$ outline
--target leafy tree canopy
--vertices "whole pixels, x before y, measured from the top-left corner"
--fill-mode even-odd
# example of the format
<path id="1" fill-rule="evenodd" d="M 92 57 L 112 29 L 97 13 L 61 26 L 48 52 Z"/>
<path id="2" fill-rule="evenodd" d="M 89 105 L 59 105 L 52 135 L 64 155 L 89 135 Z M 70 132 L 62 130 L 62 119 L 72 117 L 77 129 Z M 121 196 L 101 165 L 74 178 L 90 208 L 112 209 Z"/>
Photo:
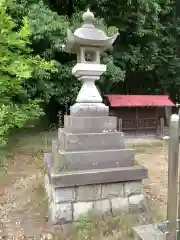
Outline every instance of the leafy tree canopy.
<path id="1" fill-rule="evenodd" d="M 18 31 L 15 31 L 16 26 L 12 20 L 12 19 L 7 13 L 5 3 L 1 1 L 0 6 L 0 147 L 4 146 L 6 142 L 9 131 L 14 128 L 19 128 L 23 127 L 26 123 L 39 117 L 42 113 L 40 106 L 40 99 L 36 98 L 32 98 L 27 90 L 24 86 L 25 84 L 29 84 L 33 78 L 34 74 L 38 77 L 38 75 L 42 72 L 47 75 L 55 71 L 55 69 L 52 62 L 48 62 L 44 60 L 38 56 L 32 56 L 32 51 L 30 47 L 31 43 L 28 37 L 32 34 L 26 17 L 23 18 L 21 26 Z"/>
<path id="2" fill-rule="evenodd" d="M 47 61 L 56 60 L 57 72 L 35 71 L 30 81 L 25 79 L 22 85 L 30 99 L 40 98 L 49 109 L 54 111 L 54 105 L 62 106 L 73 103 L 81 84 L 72 76 L 71 70 L 76 61 L 76 56 L 64 52 L 62 46 L 65 42 L 67 27 L 73 29 L 81 25 L 81 20 L 82 12 L 89 6 L 96 15 L 96 23 L 100 28 L 104 29 L 107 34 L 112 35 L 117 29 L 120 34 L 115 44 L 112 52 L 106 53 L 102 56 L 102 61 L 107 64 L 108 71 L 104 74 L 98 85 L 103 93 L 155 94 L 168 92 L 175 101 L 179 98 L 179 91 L 180 79 L 179 68 L 180 64 L 179 51 L 179 25 L 175 15 L 174 2 L 171 0 L 137 0 L 133 1 L 129 0 L 71 0 L 11 0 L 12 4 L 9 5 L 8 12 L 17 24 L 17 29 L 21 28 L 23 24 L 23 18 L 27 17 L 31 29 L 30 40 L 32 44 L 33 54 L 38 54 Z"/>
<path id="3" fill-rule="evenodd" d="M 62 46 L 65 42 L 68 27 L 74 29 L 82 24 L 82 13 L 79 7 L 76 12 L 64 8 L 64 14 L 58 13 L 53 3 L 45 3 L 40 0 L 34 0 L 30 1 L 26 0 L 13 0 L 10 10 L 11 15 L 13 16 L 20 25 L 22 16 L 28 16 L 32 29 L 33 29 L 31 37 L 34 51 L 43 57 L 48 60 L 54 59 L 58 62 L 56 66 L 58 69 L 57 73 L 51 75 L 51 85 L 46 84 L 46 80 L 43 81 L 44 85 L 40 85 L 36 78 L 34 80 L 36 87 L 36 92 L 34 88 L 32 93 L 40 94 L 46 102 L 50 99 L 55 100 L 59 104 L 72 103 L 77 95 L 80 85 L 79 81 L 72 76 L 71 70 L 76 61 L 76 56 L 65 53 Z M 102 83 L 110 79 L 109 86 L 115 82 L 123 80 L 124 76 L 124 72 L 121 68 L 114 65 L 114 61 L 111 55 L 106 55 L 103 57 L 108 65 L 108 71 L 102 79 Z M 97 18 L 96 24 L 107 32 L 107 34 L 113 34 L 117 29 L 113 27 L 108 28 L 103 19 Z M 103 90 L 104 91 L 107 87 L 105 83 Z M 29 92 L 32 89 L 30 85 Z M 42 74 L 42 80 L 44 77 Z"/>

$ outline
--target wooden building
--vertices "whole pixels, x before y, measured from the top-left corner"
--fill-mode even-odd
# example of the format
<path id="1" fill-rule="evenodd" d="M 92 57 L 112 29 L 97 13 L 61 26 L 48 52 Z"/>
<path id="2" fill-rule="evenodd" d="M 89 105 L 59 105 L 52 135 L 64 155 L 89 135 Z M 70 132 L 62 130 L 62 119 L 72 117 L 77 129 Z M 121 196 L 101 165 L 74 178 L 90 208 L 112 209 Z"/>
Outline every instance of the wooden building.
<path id="1" fill-rule="evenodd" d="M 164 137 L 164 127 L 167 122 L 166 108 L 167 109 L 171 108 L 176 105 L 169 99 L 167 95 L 104 95 L 104 101 L 106 105 L 109 105 L 110 115 L 118 117 L 118 125 L 117 127 L 119 131 L 123 131 L 127 136 L 138 137 Z"/>

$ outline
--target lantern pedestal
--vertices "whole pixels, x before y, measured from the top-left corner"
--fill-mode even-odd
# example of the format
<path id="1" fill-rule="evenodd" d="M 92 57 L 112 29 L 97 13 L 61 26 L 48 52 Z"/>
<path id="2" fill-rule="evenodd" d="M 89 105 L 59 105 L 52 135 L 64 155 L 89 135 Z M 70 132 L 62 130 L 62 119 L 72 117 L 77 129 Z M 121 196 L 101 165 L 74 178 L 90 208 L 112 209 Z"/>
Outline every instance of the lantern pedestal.
<path id="1" fill-rule="evenodd" d="M 89 76 L 85 76 L 78 79 L 81 81 L 83 81 L 83 84 L 77 97 L 76 102 L 81 103 L 100 103 L 102 102 L 102 98 L 100 94 L 95 85 L 94 81 L 99 79 L 96 77 Z"/>
<path id="2" fill-rule="evenodd" d="M 79 78 L 77 79 L 83 83 L 81 84 L 83 84 L 77 97 L 76 102 L 81 103 L 100 103 L 102 102 L 102 98 L 100 94 L 95 85 L 95 81 L 99 80 L 101 75 L 106 71 L 106 66 L 102 64 L 93 64 L 83 63 L 79 63 L 75 65 L 76 66 L 72 69 L 72 73 L 75 77 Z"/>
<path id="3" fill-rule="evenodd" d="M 77 77 L 79 81 L 81 81 L 83 85 L 82 86 L 76 100 L 76 103 L 70 108 L 70 112 L 72 116 L 79 116 L 83 117 L 90 116 L 108 116 L 109 114 L 109 107 L 102 103 L 102 98 L 97 88 L 96 89 L 95 81 L 99 80 L 101 75 L 106 71 L 106 66 L 102 64 L 81 63 L 77 63 L 72 70 L 72 74 Z"/>

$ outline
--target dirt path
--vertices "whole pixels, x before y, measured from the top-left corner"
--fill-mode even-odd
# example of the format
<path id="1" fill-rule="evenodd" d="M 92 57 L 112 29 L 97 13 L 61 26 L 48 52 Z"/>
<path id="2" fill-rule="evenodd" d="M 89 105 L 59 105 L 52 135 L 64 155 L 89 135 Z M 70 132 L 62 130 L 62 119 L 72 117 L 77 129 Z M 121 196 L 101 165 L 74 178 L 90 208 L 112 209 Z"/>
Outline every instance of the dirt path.
<path id="1" fill-rule="evenodd" d="M 145 152 L 139 153 L 136 154 L 136 158 L 138 163 L 142 164 L 144 166 L 148 169 L 148 179 L 144 180 L 144 188 L 147 195 L 149 199 L 153 201 L 156 205 L 157 203 L 161 209 L 163 217 L 167 216 L 166 215 L 167 194 L 168 178 L 168 172 L 167 145 L 165 144 L 160 145 L 162 146 L 153 146 L 145 149 Z"/>
<path id="2" fill-rule="evenodd" d="M 41 229 L 46 224 L 45 217 L 43 220 L 42 212 L 40 212 L 44 209 L 46 213 L 46 209 L 43 188 L 43 175 L 41 171 L 37 168 L 33 168 L 29 163 L 29 161 L 36 161 L 36 159 L 27 159 L 27 155 L 26 157 L 19 155 L 17 160 L 16 156 L 8 172 L 8 179 L 6 179 L 6 185 L 4 182 L 4 186 L 1 186 L 1 190 L 0 203 L 1 203 L 0 210 L 0 216 L 3 233 L 5 236 L 10 235 L 20 235 L 20 232 L 25 232 L 26 236 L 37 236 L 36 229 Z M 21 161 L 21 164 L 18 163 Z"/>
<path id="3" fill-rule="evenodd" d="M 145 187 L 149 193 L 150 196 L 153 196 L 151 197 L 158 200 L 161 202 L 166 204 L 167 198 L 167 175 L 168 173 L 167 169 L 168 169 L 167 163 L 166 156 L 164 156 L 162 152 L 159 154 L 150 154 L 148 155 L 142 154 L 138 156 L 139 160 L 140 163 L 146 167 L 147 167 L 148 171 L 149 178 L 146 180 L 144 180 Z"/>
<path id="4" fill-rule="evenodd" d="M 13 148 L 12 159 L 9 163 L 7 171 L 1 176 L 0 180 L 0 235 L 5 236 L 4 240 L 5 239 L 11 239 L 11 235 L 14 239 L 47 239 L 44 237 L 47 233 L 51 233 L 55 229 L 51 229 L 47 221 L 47 207 L 45 195 L 44 191 L 43 160 L 43 152 L 44 136 L 36 139 L 30 138 L 26 146 L 24 144 Z M 29 237 L 25 238 L 23 236 Z"/>
<path id="5" fill-rule="evenodd" d="M 50 236 L 46 238 L 44 236 L 48 233 L 52 234 L 59 230 L 50 226 L 47 221 L 47 205 L 44 192 L 43 159 L 43 155 L 45 140 L 44 135 L 39 137 L 33 136 L 26 141 L 22 139 L 18 146 L 15 147 L 10 157 L 8 169 L 7 173 L 0 177 L 0 235 L 5 236 L 5 239 L 12 239 L 10 236 L 14 237 L 13 239 L 38 239 L 36 240 L 45 239 L 52 239 Z M 160 147 L 148 147 L 147 149 L 143 147 L 144 150 L 138 152 L 136 157 L 137 161 L 145 166 L 149 169 L 149 178 L 144 182 L 146 191 L 149 197 L 164 203 L 166 202 L 167 174 L 166 148 L 164 146 Z M 53 135 L 52 133 L 51 137 L 47 136 L 50 142 Z M 23 238 L 24 235 L 29 238 Z M 62 236 L 60 239 L 64 239 Z"/>

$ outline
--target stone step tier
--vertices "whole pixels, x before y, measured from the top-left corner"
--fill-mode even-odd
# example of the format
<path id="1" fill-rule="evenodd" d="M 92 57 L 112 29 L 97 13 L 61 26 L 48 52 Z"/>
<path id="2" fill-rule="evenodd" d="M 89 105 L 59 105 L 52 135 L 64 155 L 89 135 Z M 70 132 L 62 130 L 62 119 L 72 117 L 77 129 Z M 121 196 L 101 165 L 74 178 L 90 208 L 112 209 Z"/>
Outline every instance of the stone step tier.
<path id="1" fill-rule="evenodd" d="M 109 116 L 93 117 L 80 117 L 65 115 L 64 118 L 64 128 L 66 132 L 75 133 L 96 133 L 109 132 L 113 132 L 117 131 L 117 119 L 118 118 Z"/>
<path id="2" fill-rule="evenodd" d="M 51 185 L 54 187 L 62 187 L 60 188 L 75 186 L 91 185 L 95 184 L 106 183 L 112 183 L 124 181 L 124 182 L 133 181 L 138 181 L 143 179 L 147 177 L 147 169 L 140 165 L 136 165 L 127 167 L 119 167 L 111 168 L 95 169 L 83 170 L 69 171 L 65 171 L 60 173 L 56 173 L 51 171 L 52 154 L 46 153 L 44 159 L 45 161 L 46 173 L 49 177 Z"/>
<path id="3" fill-rule="evenodd" d="M 124 133 L 115 131 L 113 132 L 90 133 L 72 133 L 68 132 L 64 129 L 60 128 L 58 131 L 58 137 L 59 149 L 69 152 L 70 151 L 83 151 L 92 150 L 90 151 L 97 150 L 118 149 L 123 149 L 125 148 L 124 137 Z"/>
<path id="4" fill-rule="evenodd" d="M 53 163 L 53 170 L 56 172 L 68 171 L 83 170 L 104 168 L 123 167 L 133 166 L 134 154 L 134 150 L 132 149 L 121 149 L 105 150 L 83 151 L 68 152 L 57 149 L 57 153 L 54 153 L 53 156 L 55 156 L 52 161 Z"/>

